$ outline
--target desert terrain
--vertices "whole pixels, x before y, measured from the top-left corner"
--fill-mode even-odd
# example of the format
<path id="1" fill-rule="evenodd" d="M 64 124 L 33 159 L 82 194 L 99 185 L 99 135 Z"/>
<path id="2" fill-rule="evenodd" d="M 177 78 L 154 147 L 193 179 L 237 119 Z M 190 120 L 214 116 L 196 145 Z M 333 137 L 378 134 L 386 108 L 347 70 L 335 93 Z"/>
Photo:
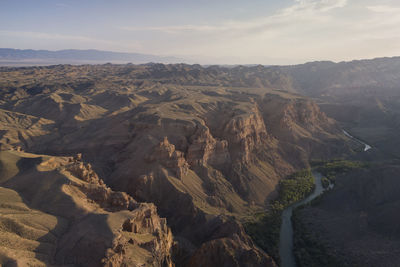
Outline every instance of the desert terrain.
<path id="1" fill-rule="evenodd" d="M 398 117 L 396 94 L 397 82 L 400 76 L 395 70 L 399 59 L 340 63 L 319 62 L 287 67 L 241 66 L 230 67 L 177 64 L 105 65 L 61 65 L 34 67 L 0 67 L 0 195 L 1 201 L 0 264 L 39 265 L 108 266 L 278 266 L 280 260 L 263 249 L 247 233 L 244 225 L 248 218 L 267 209 L 279 196 L 281 181 L 297 171 L 310 167 L 310 162 L 340 158 L 364 160 L 378 159 L 381 165 L 396 156 Z M 362 154 L 363 146 L 343 133 L 343 128 L 373 146 L 372 151 Z M 339 179 L 331 197 L 351 188 Z M 314 226 L 328 214 L 316 215 L 306 216 Z M 377 203 L 368 203 L 370 209 Z"/>

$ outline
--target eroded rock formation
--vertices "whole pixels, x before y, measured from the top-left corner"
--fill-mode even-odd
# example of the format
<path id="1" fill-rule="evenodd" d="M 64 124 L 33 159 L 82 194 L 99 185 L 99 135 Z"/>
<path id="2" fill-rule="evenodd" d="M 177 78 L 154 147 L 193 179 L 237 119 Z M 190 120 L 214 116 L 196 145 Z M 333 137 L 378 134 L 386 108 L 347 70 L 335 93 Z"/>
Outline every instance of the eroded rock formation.
<path id="1" fill-rule="evenodd" d="M 0 151 L 0 163 L 17 168 L 15 172 L 0 171 L 0 198 L 2 205 L 0 209 L 0 225 L 14 225 L 15 227 L 2 227 L 0 233 L 0 264 L 15 264 L 23 266 L 73 265 L 84 266 L 175 266 L 172 262 L 172 233 L 164 218 L 160 218 L 154 205 L 146 203 L 138 203 L 125 192 L 116 192 L 107 187 L 93 170 L 90 165 L 71 157 L 49 157 L 14 151 Z M 136 225 L 134 229 L 127 227 L 128 223 Z M 19 195 L 25 200 L 17 200 Z"/>
<path id="2" fill-rule="evenodd" d="M 106 253 L 106 257 L 102 260 L 103 266 L 122 266 L 125 264 L 129 264 L 124 257 L 127 254 L 132 253 L 132 246 L 137 247 L 140 249 L 146 250 L 152 257 L 147 259 L 146 265 L 155 266 L 161 266 L 170 267 L 175 266 L 172 260 L 171 249 L 173 245 L 173 236 L 165 218 L 160 218 L 157 213 L 157 210 L 154 204 L 148 203 L 140 203 L 137 208 L 132 211 L 132 217 L 125 220 L 122 226 L 122 231 L 118 237 L 113 242 L 112 248 L 108 249 Z M 133 262 L 139 266 L 140 266 L 140 262 Z"/>
<path id="3" fill-rule="evenodd" d="M 231 218 L 220 216 L 208 223 L 207 230 L 205 234 L 208 241 L 204 242 L 200 247 L 190 258 L 186 266 L 233 266 L 237 267 L 242 266 L 264 266 L 273 267 L 277 266 L 272 258 L 267 255 L 261 250 L 256 247 L 251 239 L 246 234 L 242 226 Z"/>
<path id="4" fill-rule="evenodd" d="M 85 256 L 79 250 L 90 241 L 100 245 L 95 251 L 108 251 L 103 263 L 118 265 L 129 261 L 130 250 L 132 246 L 146 256 L 131 262 L 131 266 L 149 261 L 155 264 L 171 263 L 165 249 L 169 246 L 168 233 L 159 234 L 160 240 L 147 239 L 137 242 L 124 235 L 139 235 L 132 225 L 141 225 L 141 221 L 135 221 L 134 216 L 143 216 L 135 211 L 141 206 L 134 200 L 156 204 L 160 215 L 167 218 L 176 239 L 180 241 L 176 247 L 187 247 L 175 261 L 185 264 L 199 260 L 199 264 L 220 264 L 199 255 L 213 254 L 211 247 L 218 248 L 226 261 L 237 265 L 249 260 L 253 254 L 255 265 L 269 263 L 269 256 L 257 249 L 238 227 L 227 227 L 232 233 L 225 232 L 217 237 L 212 237 L 213 225 L 227 226 L 223 220 L 216 220 L 221 214 L 241 216 L 262 208 L 275 196 L 275 189 L 280 179 L 297 169 L 307 167 L 309 160 L 316 156 L 321 157 L 340 156 L 343 151 L 349 151 L 346 139 L 333 121 L 326 117 L 311 100 L 292 93 L 292 81 L 281 71 L 260 66 L 248 68 L 240 67 L 230 69 L 213 66 L 206 69 L 200 66 L 151 64 L 138 66 L 108 65 L 97 66 L 58 66 L 21 69 L 7 69 L 0 71 L 0 109 L 0 122 L 2 126 L 0 137 L 1 150 L 19 146 L 24 150 L 40 154 L 71 155 L 82 153 L 73 159 L 67 159 L 63 166 L 54 167 L 59 158 L 40 168 L 46 169 L 57 168 L 67 179 L 62 188 L 80 209 L 71 209 L 79 219 L 83 209 L 86 214 L 99 210 L 102 214 L 86 218 L 85 227 L 97 220 L 109 222 L 111 217 L 118 221 L 109 236 L 82 240 L 60 252 L 56 262 L 68 262 L 75 253 L 83 263 Z M 154 223 L 162 231 L 162 223 L 158 224 L 155 215 L 144 219 L 152 229 Z M 132 226 L 132 231 L 121 231 L 127 219 Z M 150 253 L 149 247 L 163 251 L 158 257 Z M 69 238 L 74 239 L 81 229 L 77 226 Z M 241 225 L 233 219 L 233 224 Z"/>
<path id="5" fill-rule="evenodd" d="M 217 140 L 212 136 L 208 127 L 204 124 L 200 124 L 197 129 L 195 133 L 190 138 L 190 144 L 188 148 L 187 156 L 187 160 L 190 165 L 193 166 L 211 165 L 217 168 L 226 166 L 231 163 L 230 155 L 228 149 L 228 142 L 225 140 Z"/>
<path id="6" fill-rule="evenodd" d="M 177 177 L 180 178 L 188 172 L 188 165 L 186 161 L 182 152 L 176 150 L 174 145 L 169 143 L 168 138 L 165 136 L 163 141 L 159 143 L 159 145 L 155 147 L 153 153 L 146 159 L 150 162 L 156 161 L 165 167 L 172 170 Z"/>

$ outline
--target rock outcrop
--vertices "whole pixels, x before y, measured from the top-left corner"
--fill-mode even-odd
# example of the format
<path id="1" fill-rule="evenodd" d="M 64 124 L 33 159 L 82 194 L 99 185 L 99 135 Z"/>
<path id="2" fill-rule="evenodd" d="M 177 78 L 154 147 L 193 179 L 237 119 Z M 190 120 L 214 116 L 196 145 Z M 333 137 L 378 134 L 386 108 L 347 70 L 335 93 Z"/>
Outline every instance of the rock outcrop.
<path id="1" fill-rule="evenodd" d="M 182 152 L 176 150 L 174 145 L 169 143 L 168 138 L 165 136 L 163 141 L 159 143 L 159 145 L 155 147 L 153 152 L 148 158 L 147 156 L 147 161 L 152 162 L 156 161 L 168 169 L 172 170 L 176 176 L 176 177 L 180 178 L 188 172 L 188 164 Z"/>
<path id="2" fill-rule="evenodd" d="M 232 156 L 244 164 L 250 164 L 253 162 L 254 158 L 253 152 L 257 146 L 259 146 L 267 144 L 269 140 L 265 124 L 257 106 L 258 105 L 254 105 L 248 113 L 241 115 L 233 117 L 226 125 L 223 130 L 223 136 L 228 140 L 229 146 Z"/>
<path id="3" fill-rule="evenodd" d="M 79 154 L 73 158 L 68 159 L 73 162 L 65 166 L 65 170 L 69 172 L 72 175 L 86 182 L 85 184 L 71 182 L 71 185 L 78 186 L 86 194 L 88 198 L 97 203 L 103 208 L 108 209 L 117 210 L 121 210 L 126 209 L 131 210 L 135 208 L 137 204 L 137 202 L 125 192 L 115 192 L 110 188 L 105 185 L 103 181 L 92 168 L 90 163 L 85 164 L 84 162 L 81 162 L 82 156 L 83 155 Z"/>
<path id="4" fill-rule="evenodd" d="M 171 230 L 167 225 L 166 219 L 158 216 L 155 205 L 147 203 L 140 203 L 136 209 L 132 211 L 132 215 L 131 219 L 126 219 L 122 226 L 122 231 L 118 237 L 113 242 L 112 248 L 108 249 L 106 253 L 106 257 L 102 259 L 103 266 L 123 266 L 124 264 L 130 266 L 134 263 L 134 266 L 140 266 L 140 262 L 131 259 L 130 263 L 123 257 L 127 254 L 132 253 L 132 247 L 135 246 L 148 252 L 152 258 L 148 258 L 146 264 L 153 266 L 171 267 L 175 265 L 172 261 L 171 249 L 173 245 L 173 238 Z"/>
<path id="5" fill-rule="evenodd" d="M 6 170 L 0 171 L 0 225 L 10 225 L 0 230 L 0 265 L 9 264 L 42 266 L 55 265 L 102 266 L 174 266 L 172 259 L 172 233 L 164 218 L 160 218 L 154 205 L 150 203 L 138 203 L 125 192 L 116 192 L 107 187 L 89 165 L 73 157 L 49 157 L 14 151 L 0 151 L 0 164 L 7 164 L 8 168 L 18 168 L 13 172 Z"/>
<path id="6" fill-rule="evenodd" d="M 244 266 L 260 266 L 276 267 L 274 260 L 261 250 L 256 247 L 251 239 L 247 235 L 241 225 L 231 218 L 220 216 L 208 223 L 205 234 L 208 240 L 202 244 L 198 250 L 192 255 L 187 264 L 187 266 L 233 266 L 237 267 Z"/>
<path id="7" fill-rule="evenodd" d="M 256 255 L 255 265 L 268 262 L 268 257 L 251 244 L 244 233 L 237 238 L 228 233 L 215 238 L 203 234 L 210 231 L 210 222 L 223 213 L 240 217 L 264 206 L 276 194 L 275 190 L 279 180 L 297 169 L 307 167 L 310 159 L 318 155 L 315 150 L 328 157 L 340 155 L 340 151 L 346 151 L 345 138 L 330 120 L 320 112 L 312 101 L 291 93 L 291 79 L 276 68 L 267 69 L 261 66 L 228 68 L 181 65 L 148 64 L 139 66 L 107 65 L 97 66 L 58 66 L 20 69 L 5 69 L 0 72 L 0 109 L 0 123 L 5 126 L 0 131 L 1 149 L 18 146 L 35 153 L 61 155 L 83 153 L 61 166 L 62 175 L 69 177 L 63 188 L 74 201 L 83 205 L 82 210 L 88 213 L 98 210 L 102 212 L 100 221 L 104 221 L 104 217 L 116 216 L 115 229 L 110 233 L 117 233 L 127 219 L 124 215 L 122 223 L 116 214 L 131 214 L 139 207 L 137 201 L 154 203 L 162 216 L 167 218 L 175 237 L 190 248 L 178 262 L 186 262 L 194 255 L 208 253 L 210 246 L 218 247 L 229 263 L 249 261 L 245 255 Z M 111 264 L 122 264 L 120 259 L 128 261 L 130 239 L 117 238 L 114 245 L 109 242 L 110 253 L 105 261 Z M 135 246 L 146 257 L 135 262 L 147 262 L 152 257 L 159 259 L 140 246 Z M 107 236 L 89 240 L 101 245 L 95 251 L 104 251 L 103 240 L 112 240 Z M 160 248 L 169 242 L 142 241 Z M 81 255 L 78 249 L 69 252 L 65 249 L 60 255 Z M 121 230 L 123 234 L 142 235 L 132 232 Z M 132 225 L 138 225 L 132 218 L 127 215 Z M 214 262 L 208 258 L 204 262 Z"/>
<path id="8" fill-rule="evenodd" d="M 231 160 L 228 148 L 228 140 L 217 140 L 211 135 L 210 130 L 206 125 L 202 124 L 197 126 L 198 127 L 194 135 L 190 136 L 190 143 L 187 154 L 187 159 L 188 163 L 192 166 L 198 166 L 209 165 L 214 167 L 218 169 L 223 168 L 230 164 Z"/>

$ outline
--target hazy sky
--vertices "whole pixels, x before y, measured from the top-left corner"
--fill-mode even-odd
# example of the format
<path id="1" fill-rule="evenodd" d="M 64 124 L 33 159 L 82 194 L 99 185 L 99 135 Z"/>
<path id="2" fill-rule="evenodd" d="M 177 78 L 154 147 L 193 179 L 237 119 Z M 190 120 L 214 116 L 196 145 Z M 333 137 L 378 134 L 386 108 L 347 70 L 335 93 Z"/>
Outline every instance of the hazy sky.
<path id="1" fill-rule="evenodd" d="M 72 48 L 77 49 L 94 49 L 178 56 L 199 63 L 228 63 L 288 64 L 316 60 L 332 60 L 336 61 L 400 55 L 400 0 L 225 0 L 54 0 L 0 0 L 0 47 L 55 50 Z"/>

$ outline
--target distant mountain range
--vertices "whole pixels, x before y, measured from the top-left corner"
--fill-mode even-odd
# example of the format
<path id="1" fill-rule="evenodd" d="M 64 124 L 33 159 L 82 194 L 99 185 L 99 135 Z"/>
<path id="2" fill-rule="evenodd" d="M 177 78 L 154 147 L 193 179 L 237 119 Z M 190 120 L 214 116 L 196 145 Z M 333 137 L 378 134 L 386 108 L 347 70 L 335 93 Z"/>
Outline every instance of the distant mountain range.
<path id="1" fill-rule="evenodd" d="M 158 63 L 176 63 L 181 62 L 184 60 L 174 57 L 166 57 L 153 55 L 134 53 L 127 53 L 106 51 L 94 50 L 77 50 L 73 49 L 56 51 L 42 50 L 30 50 L 32 49 L 25 50 L 6 48 L 0 48 L 0 65 L 9 65 L 13 66 L 24 65 L 38 65 L 61 64 L 86 64 L 119 63 L 125 64 L 126 63 L 132 63 L 137 64 L 153 62 Z"/>

